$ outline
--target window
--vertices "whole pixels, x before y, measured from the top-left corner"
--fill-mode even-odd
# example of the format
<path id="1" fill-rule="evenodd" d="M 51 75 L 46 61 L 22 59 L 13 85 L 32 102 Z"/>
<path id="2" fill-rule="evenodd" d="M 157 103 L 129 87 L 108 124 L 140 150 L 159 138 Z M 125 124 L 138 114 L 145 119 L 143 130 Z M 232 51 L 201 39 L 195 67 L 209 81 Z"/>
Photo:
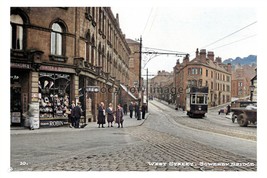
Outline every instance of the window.
<path id="1" fill-rule="evenodd" d="M 202 79 L 200 79 L 199 82 L 199 87 L 202 87 Z"/>
<path id="2" fill-rule="evenodd" d="M 199 69 L 199 74 L 202 75 L 202 68 Z"/>
<path id="3" fill-rule="evenodd" d="M 230 76 L 227 76 L 227 82 L 230 82 Z"/>
<path id="4" fill-rule="evenodd" d="M 191 104 L 207 104 L 207 95 L 205 94 L 192 94 L 191 97 Z"/>
<path id="5" fill-rule="evenodd" d="M 86 39 L 85 54 L 85 58 L 88 63 L 91 63 L 90 58 L 90 39 L 91 41 L 90 37 L 90 33 L 89 31 L 86 35 Z"/>
<path id="6" fill-rule="evenodd" d="M 208 77 L 208 70 L 206 68 L 206 77 Z"/>
<path id="7" fill-rule="evenodd" d="M 211 82 L 211 89 L 213 89 L 213 82 Z"/>
<path id="8" fill-rule="evenodd" d="M 230 92 L 230 86 L 228 84 L 227 86 L 226 89 L 227 87 L 227 92 Z"/>
<path id="9" fill-rule="evenodd" d="M 24 24 L 22 19 L 21 16 L 17 15 L 11 15 L 10 19 L 11 23 L 11 36 L 10 34 L 11 40 L 11 49 L 15 49 L 22 50 L 23 48 L 23 24 Z"/>
<path id="10" fill-rule="evenodd" d="M 58 23 L 54 23 L 52 26 L 51 41 L 51 54 L 56 55 L 62 55 L 62 33 L 63 31 L 61 27 Z"/>
<path id="11" fill-rule="evenodd" d="M 241 82 L 239 82 L 239 86 L 242 87 L 243 85 L 243 83 Z"/>
<path id="12" fill-rule="evenodd" d="M 211 71 L 211 78 L 213 78 L 213 71 Z"/>

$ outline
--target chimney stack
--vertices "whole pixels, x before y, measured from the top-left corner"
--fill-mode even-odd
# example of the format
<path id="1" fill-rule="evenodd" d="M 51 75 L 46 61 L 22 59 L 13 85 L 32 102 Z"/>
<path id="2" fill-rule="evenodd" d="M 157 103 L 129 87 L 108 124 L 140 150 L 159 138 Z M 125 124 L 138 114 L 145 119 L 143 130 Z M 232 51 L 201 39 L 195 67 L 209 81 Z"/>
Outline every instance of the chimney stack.
<path id="1" fill-rule="evenodd" d="M 119 15 L 120 14 L 116 13 L 116 19 L 118 26 L 120 26 L 119 19 Z"/>
<path id="2" fill-rule="evenodd" d="M 232 69 L 231 63 L 227 63 L 227 71 L 231 73 Z"/>
<path id="3" fill-rule="evenodd" d="M 206 62 L 206 49 L 201 49 L 200 52 L 200 59 L 202 62 Z"/>
<path id="4" fill-rule="evenodd" d="M 215 61 L 219 64 L 223 62 L 222 61 L 221 57 L 216 57 Z"/>
<path id="5" fill-rule="evenodd" d="M 183 63 L 187 64 L 189 61 L 189 54 L 186 54 L 186 55 L 183 60 Z"/>
<path id="6" fill-rule="evenodd" d="M 214 62 L 214 52 L 210 51 L 209 50 L 207 55 L 208 59 Z"/>
<path id="7" fill-rule="evenodd" d="M 196 52 L 196 58 L 200 57 L 199 56 L 199 51 L 197 47 Z"/>

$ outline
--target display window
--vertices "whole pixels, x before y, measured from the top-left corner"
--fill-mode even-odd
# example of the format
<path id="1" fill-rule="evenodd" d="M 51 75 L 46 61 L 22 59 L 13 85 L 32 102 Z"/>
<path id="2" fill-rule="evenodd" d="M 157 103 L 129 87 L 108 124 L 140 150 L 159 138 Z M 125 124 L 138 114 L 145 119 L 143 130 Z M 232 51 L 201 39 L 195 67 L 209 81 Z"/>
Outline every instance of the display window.
<path id="1" fill-rule="evenodd" d="M 40 119 L 45 118 L 68 118 L 69 110 L 68 110 L 70 102 L 69 100 L 70 96 L 70 75 L 66 74 L 58 73 L 54 73 L 40 72 L 39 77 L 39 92 L 40 114 Z"/>

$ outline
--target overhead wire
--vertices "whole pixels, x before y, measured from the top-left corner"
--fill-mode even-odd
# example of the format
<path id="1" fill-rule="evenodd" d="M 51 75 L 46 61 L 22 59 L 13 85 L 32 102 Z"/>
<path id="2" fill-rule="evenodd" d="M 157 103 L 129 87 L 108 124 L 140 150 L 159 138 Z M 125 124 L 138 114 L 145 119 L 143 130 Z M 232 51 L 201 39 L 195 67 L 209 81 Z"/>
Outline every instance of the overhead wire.
<path id="1" fill-rule="evenodd" d="M 249 25 L 244 26 L 246 27 L 242 27 L 242 28 L 231 33 L 230 34 L 223 37 L 209 44 L 204 46 L 204 47 L 201 48 L 204 49 L 202 48 L 207 48 L 207 47 L 212 45 L 220 41 L 224 40 L 224 39 L 229 37 L 247 28 L 257 23 L 257 21 L 253 21 L 255 22 L 249 24 Z"/>
<path id="2" fill-rule="evenodd" d="M 210 50 L 212 50 L 217 49 L 222 47 L 230 45 L 234 43 L 238 43 L 237 42 L 245 40 L 256 36 L 256 34 L 250 36 L 234 41 L 229 43 L 216 47 Z"/>
<path id="3" fill-rule="evenodd" d="M 153 6 L 150 11 L 150 13 L 146 22 L 146 24 L 143 30 L 142 35 L 142 37 L 146 29 L 151 16 L 153 10 Z"/>

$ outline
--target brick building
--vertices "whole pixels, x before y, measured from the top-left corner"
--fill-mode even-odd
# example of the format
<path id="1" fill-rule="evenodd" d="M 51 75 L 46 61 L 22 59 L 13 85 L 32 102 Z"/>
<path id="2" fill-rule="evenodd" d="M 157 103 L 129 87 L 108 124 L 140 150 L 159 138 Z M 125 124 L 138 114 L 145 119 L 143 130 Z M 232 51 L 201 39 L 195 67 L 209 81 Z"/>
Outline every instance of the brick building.
<path id="1" fill-rule="evenodd" d="M 110 103 L 117 104 L 119 97 L 118 92 L 121 84 L 128 85 L 129 79 L 129 56 L 131 52 L 124 35 L 120 29 L 118 16 L 114 17 L 110 7 L 66 7 L 62 8 L 54 7 L 12 7 L 10 16 L 11 34 L 11 49 L 10 53 L 11 57 L 11 117 L 11 125 L 23 125 L 24 121 L 21 114 L 27 111 L 29 103 L 39 103 L 39 120 L 40 127 L 51 126 L 59 126 L 67 124 L 67 108 L 72 100 L 81 102 L 85 115 L 85 122 L 96 121 L 97 109 L 99 103 L 103 101 L 106 106 Z"/>
<path id="2" fill-rule="evenodd" d="M 198 49 L 197 49 L 195 58 L 189 62 L 189 54 L 184 58 L 182 63 L 178 60 L 174 69 L 174 81 L 177 94 L 176 97 L 176 102 L 177 106 L 184 107 L 186 98 L 186 88 L 190 86 L 208 86 L 209 90 L 208 99 L 209 97 L 208 106 L 214 106 L 219 105 L 231 101 L 231 64 L 224 65 L 220 57 L 214 58 L 214 52 L 208 52 L 207 54 L 205 49 L 201 49 L 199 53 Z"/>
<path id="3" fill-rule="evenodd" d="M 232 72 L 232 97 L 241 98 L 245 98 L 245 97 L 249 98 L 250 94 L 250 89 L 251 81 L 250 83 L 251 78 L 253 78 L 255 74 L 255 66 L 253 65 L 245 65 L 243 66 L 239 65 L 238 64 Z"/>
<path id="4" fill-rule="evenodd" d="M 138 98 L 138 90 L 139 84 L 140 66 L 140 43 L 131 39 L 126 39 L 126 40 L 128 44 L 130 49 L 131 49 L 131 53 L 129 59 L 129 86 L 130 88 L 134 88 L 131 92 L 133 93 L 136 98 Z"/>

